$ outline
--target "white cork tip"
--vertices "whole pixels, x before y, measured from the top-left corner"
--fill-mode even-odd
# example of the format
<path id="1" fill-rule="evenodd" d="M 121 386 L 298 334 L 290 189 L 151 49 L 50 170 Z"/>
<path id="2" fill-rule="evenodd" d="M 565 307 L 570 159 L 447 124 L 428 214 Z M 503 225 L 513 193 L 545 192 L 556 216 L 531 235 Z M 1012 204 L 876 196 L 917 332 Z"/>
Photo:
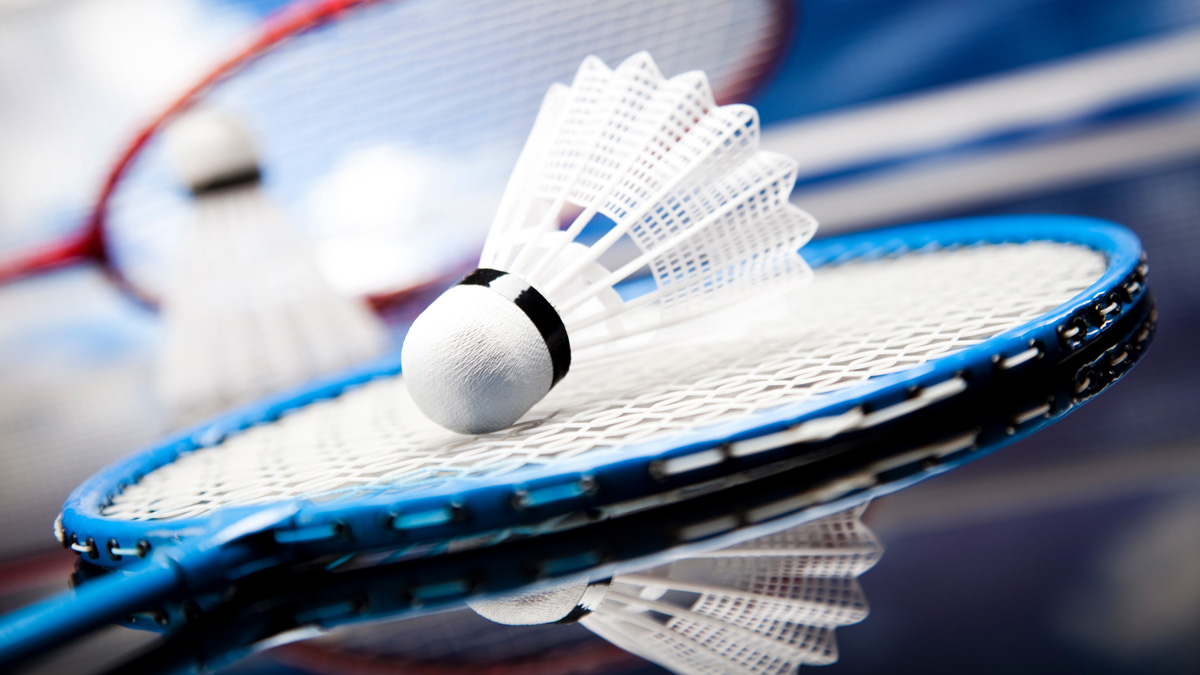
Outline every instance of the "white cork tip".
<path id="1" fill-rule="evenodd" d="M 164 133 L 167 155 L 179 176 L 193 192 L 231 178 L 247 175 L 258 170 L 258 159 L 252 136 L 243 124 L 232 115 L 217 110 L 197 108 L 186 112 L 169 124 Z"/>
<path id="2" fill-rule="evenodd" d="M 413 324 L 405 340 L 401 355 L 403 374 L 410 395 L 420 410 L 433 421 L 450 430 L 465 434 L 480 434 L 501 430 L 513 424 L 548 393 L 553 383 L 553 363 L 544 339 L 529 317 L 514 303 L 487 287 L 460 285 L 451 288 L 424 311 Z"/>
<path id="3" fill-rule="evenodd" d="M 467 605 L 481 616 L 496 623 L 507 625 L 536 625 L 554 623 L 568 618 L 582 606 L 587 604 L 590 587 L 586 579 L 579 579 L 532 591 L 523 591 L 500 596 L 468 600 Z M 608 589 L 606 584 L 602 589 Z"/>

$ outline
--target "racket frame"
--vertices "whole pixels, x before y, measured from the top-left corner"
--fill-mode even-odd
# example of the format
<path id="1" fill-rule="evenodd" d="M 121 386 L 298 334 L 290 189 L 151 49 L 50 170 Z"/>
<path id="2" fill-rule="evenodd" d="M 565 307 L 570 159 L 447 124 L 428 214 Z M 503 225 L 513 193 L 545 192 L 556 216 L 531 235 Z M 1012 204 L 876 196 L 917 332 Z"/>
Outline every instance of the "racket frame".
<path id="1" fill-rule="evenodd" d="M 996 362 L 996 376 L 1015 371 L 1003 384 L 924 407 L 907 418 L 897 417 L 836 444 L 837 451 L 767 472 L 744 483 L 694 495 L 662 507 L 619 516 L 573 530 L 445 554 L 438 558 L 408 558 L 380 553 L 332 558 L 292 568 L 257 571 L 226 589 L 157 605 L 150 611 L 130 617 L 124 625 L 164 633 L 163 639 L 114 673 L 160 672 L 227 665 L 264 644 L 273 646 L 345 625 L 392 620 L 460 607 L 466 599 L 553 584 L 557 579 L 582 575 L 598 580 L 713 551 L 825 517 L 903 488 L 1014 443 L 1059 420 L 1130 371 L 1153 338 L 1156 316 L 1152 297 L 1145 295 L 1100 338 L 1063 360 L 1037 369 L 1016 369 L 1025 362 Z M 83 562 L 80 576 L 112 574 Z M 1081 373 L 1094 380 L 1080 389 Z"/>
<path id="2" fill-rule="evenodd" d="M 846 235 L 811 243 L 802 251 L 814 269 L 851 260 L 898 255 L 923 248 L 1036 241 L 1082 244 L 1106 255 L 1107 271 L 1083 293 L 1037 320 L 946 357 L 797 404 L 787 405 L 749 417 L 607 451 L 594 451 L 555 466 L 520 469 L 494 477 L 454 479 L 423 488 L 297 503 L 295 516 L 275 530 L 276 544 L 291 555 L 306 557 L 403 545 L 442 544 L 456 539 L 504 531 L 537 534 L 569 525 L 580 514 L 613 514 L 664 503 L 702 483 L 749 472 L 803 454 L 815 444 L 907 414 L 990 383 L 997 371 L 1016 370 L 1029 360 L 1060 360 L 1081 349 L 1131 309 L 1146 294 L 1145 265 L 1137 238 L 1124 228 L 1093 219 L 1058 216 L 1021 216 L 963 220 Z M 139 521 L 108 519 L 101 514 L 112 496 L 151 471 L 175 461 L 182 453 L 201 451 L 255 425 L 268 424 L 293 411 L 378 379 L 399 374 L 399 356 L 392 355 L 367 367 L 237 411 L 174 436 L 155 447 L 110 466 L 76 489 L 67 501 L 56 529 L 62 542 L 100 566 L 123 567 L 136 564 L 153 550 L 212 528 L 209 518 Z M 236 522 L 264 507 L 225 507 L 216 514 L 221 522 Z M 880 240 L 895 242 L 891 249 L 879 249 Z"/>
<path id="3" fill-rule="evenodd" d="M 937 407 L 963 404 L 1030 373 L 1079 360 L 1097 346 L 1106 348 L 1091 366 L 1077 368 L 1071 400 L 1084 400 L 1133 364 L 1153 325 L 1141 329 L 1135 345 L 1115 354 L 1105 345 L 1141 312 L 1153 319 L 1140 246 L 1133 233 L 1110 223 L 1073 217 L 1030 216 L 974 219 L 849 235 L 820 242 L 806 249 L 813 267 L 933 249 L 991 243 L 1054 241 L 1086 245 L 1106 256 L 1106 272 L 1082 293 L 1039 318 L 960 352 L 807 401 L 613 451 L 585 453 L 547 472 L 535 467 L 497 476 L 449 481 L 420 490 L 386 491 L 339 501 L 285 501 L 258 506 L 217 509 L 207 518 L 121 522 L 101 515 L 112 494 L 186 452 L 208 447 L 242 430 L 399 370 L 396 359 L 229 414 L 110 467 L 75 489 L 56 528 L 61 540 L 97 566 L 118 568 L 78 589 L 19 610 L 0 620 L 0 664 L 13 665 L 139 608 L 224 587 L 264 570 L 281 570 L 326 556 L 401 550 L 406 556 L 436 561 L 469 538 L 480 551 L 514 538 L 576 534 L 602 521 L 657 511 L 700 494 L 735 489 L 788 469 L 809 470 L 815 461 L 850 456 L 838 449 L 857 434 L 887 434 Z M 830 486 L 807 512 L 813 516 L 900 488 L 981 454 L 943 463 L 942 456 L 961 457 L 953 443 L 940 449 L 927 470 L 879 484 L 877 476 L 930 458 L 889 458 L 887 466 L 868 464 L 865 473 Z M 724 516 L 678 538 L 703 543 L 737 524 Z M 1013 421 L 1013 428 L 1055 415 L 1055 404 L 1041 401 Z"/>

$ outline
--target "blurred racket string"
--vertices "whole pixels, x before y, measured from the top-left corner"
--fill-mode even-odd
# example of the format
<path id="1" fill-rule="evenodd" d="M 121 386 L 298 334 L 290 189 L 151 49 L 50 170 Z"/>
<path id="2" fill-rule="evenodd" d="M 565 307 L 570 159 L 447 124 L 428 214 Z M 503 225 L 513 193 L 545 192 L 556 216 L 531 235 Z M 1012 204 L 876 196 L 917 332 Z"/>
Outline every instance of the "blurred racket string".
<path id="1" fill-rule="evenodd" d="M 161 295 L 162 279 L 178 240 L 183 198 L 164 170 L 157 131 L 178 112 L 201 100 L 242 117 L 260 143 L 267 188 L 314 241 L 316 254 L 329 280 L 342 292 L 371 294 L 381 301 L 471 255 L 481 239 L 496 200 L 548 84 L 569 78 L 576 63 L 590 53 L 613 61 L 643 48 L 653 52 L 667 73 L 699 68 L 710 74 L 720 97 L 728 101 L 744 97 L 776 62 L 790 27 L 787 3 L 765 1 L 746 4 L 707 0 L 702 5 L 668 0 L 632 5 L 615 1 L 585 5 L 540 1 L 500 6 L 483 1 L 467 7 L 419 1 L 340 0 L 293 5 L 270 23 L 260 35 L 197 84 L 139 134 L 113 170 L 85 232 L 24 259 L 5 263 L 0 279 L 89 255 L 106 263 L 129 291 L 150 302 Z M 391 196 L 367 195 L 353 184 L 365 165 L 391 185 Z M 354 202 L 351 219 L 329 217 Z"/>
<path id="2" fill-rule="evenodd" d="M 182 0 L 169 5 L 151 0 L 98 0 L 91 2 L 22 2 L 4 12 L 0 21 L 0 87 L 9 95 L 0 115 L 6 131 L 0 138 L 0 176 L 5 189 L 0 192 L 0 260 L 7 261 L 71 233 L 81 225 L 126 132 L 151 110 L 165 106 L 177 90 L 179 82 L 199 78 L 229 43 L 253 27 L 253 16 L 234 6 L 212 7 L 202 0 Z"/>

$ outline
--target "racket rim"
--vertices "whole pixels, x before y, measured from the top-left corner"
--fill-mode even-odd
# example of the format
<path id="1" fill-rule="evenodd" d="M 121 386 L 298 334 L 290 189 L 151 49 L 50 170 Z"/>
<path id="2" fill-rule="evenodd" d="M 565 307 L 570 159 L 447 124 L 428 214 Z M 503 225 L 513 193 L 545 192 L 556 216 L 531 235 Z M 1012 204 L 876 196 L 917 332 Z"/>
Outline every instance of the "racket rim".
<path id="1" fill-rule="evenodd" d="M 609 484 L 618 475 L 638 481 L 634 488 L 667 491 L 675 484 L 689 485 L 699 472 L 680 480 L 679 476 L 694 469 L 662 476 L 662 462 L 693 463 L 704 453 L 719 466 L 731 444 L 782 434 L 810 422 L 828 420 L 868 405 L 877 412 L 928 393 L 954 396 L 954 381 L 966 372 L 994 367 L 996 362 L 1028 352 L 1035 343 L 1050 354 L 1076 349 L 1058 343 L 1069 326 L 1084 325 L 1080 346 L 1104 328 L 1089 324 L 1098 303 L 1123 289 L 1138 289 L 1109 320 L 1126 312 L 1147 292 L 1144 281 L 1145 268 L 1138 238 L 1123 227 L 1094 219 L 1069 216 L 1015 216 L 966 219 L 904 226 L 823 239 L 805 248 L 816 268 L 860 258 L 872 240 L 898 242 L 892 254 L 938 244 L 945 246 L 1031 241 L 1054 241 L 1086 245 L 1106 255 L 1106 270 L 1091 286 L 1054 310 L 984 342 L 903 371 L 877 377 L 809 401 L 788 404 L 736 420 L 706 425 L 681 435 L 660 437 L 613 450 L 599 450 L 558 464 L 549 472 L 530 466 L 493 477 L 472 477 L 398 491 L 381 488 L 347 498 L 305 502 L 293 526 L 299 530 L 343 522 L 362 540 L 458 536 L 496 529 L 487 525 L 504 520 L 512 527 L 623 500 Z M 401 370 L 395 353 L 366 366 L 235 411 L 168 438 L 107 467 L 80 485 L 66 501 L 57 529 L 62 541 L 101 564 L 123 565 L 120 555 L 103 555 L 102 548 L 144 541 L 153 546 L 211 525 L 213 517 L 232 518 L 278 504 L 221 507 L 208 516 L 157 520 L 130 520 L 105 517 L 101 512 L 111 497 L 146 474 L 174 461 L 181 454 L 217 445 L 226 438 L 323 399 L 333 398 L 375 379 L 395 376 Z M 443 518 L 416 536 L 411 528 L 393 528 L 391 518 L 414 514 Z M 556 491 L 562 498 L 523 508 L 513 501 Z M 488 509 L 520 511 L 515 518 L 477 518 Z M 459 523 L 468 509 L 478 528 L 473 531 Z M 593 494 L 598 481 L 607 487 L 604 500 Z M 768 447 L 761 457 L 773 457 L 780 450 Z M 874 246 L 872 258 L 888 254 Z"/>

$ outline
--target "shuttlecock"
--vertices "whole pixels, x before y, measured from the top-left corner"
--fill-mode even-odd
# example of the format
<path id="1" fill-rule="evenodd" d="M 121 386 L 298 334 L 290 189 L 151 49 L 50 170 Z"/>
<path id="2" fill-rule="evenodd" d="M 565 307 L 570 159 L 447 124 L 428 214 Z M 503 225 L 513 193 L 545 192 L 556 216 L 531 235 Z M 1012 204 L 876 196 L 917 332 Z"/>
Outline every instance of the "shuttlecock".
<path id="1" fill-rule="evenodd" d="M 476 271 L 435 301 L 414 323 L 403 346 L 402 363 L 408 390 L 419 408 L 434 421 L 459 433 L 484 433 L 510 426 L 548 393 L 576 361 L 621 348 L 629 339 L 769 290 L 794 287 L 812 275 L 797 251 L 815 232 L 817 222 L 787 201 L 795 179 L 795 161 L 760 149 L 757 112 L 746 105 L 716 106 L 705 74 L 695 71 L 664 80 L 649 55 L 641 52 L 612 70 L 592 56 L 585 60 L 571 86 L 552 85 L 503 197 Z M 642 273 L 653 280 L 640 295 L 615 285 Z M 630 242 L 636 247 L 632 259 L 618 264 L 604 258 L 605 254 Z"/>
<path id="2" fill-rule="evenodd" d="M 576 621 L 618 646 L 678 673 L 790 673 L 803 664 L 830 664 L 837 659 L 834 627 L 860 622 L 869 612 L 856 578 L 873 566 L 883 549 L 860 520 L 862 506 L 817 521 L 716 552 L 686 558 L 636 574 L 620 574 L 605 582 L 574 581 L 547 589 L 469 602 L 471 608 L 486 618 L 511 626 Z"/>
<path id="3" fill-rule="evenodd" d="M 193 195 L 194 213 L 162 301 L 164 336 L 159 356 L 158 389 L 172 424 L 178 426 L 375 356 L 385 347 L 386 337 L 382 324 L 363 302 L 338 294 L 322 276 L 306 243 L 261 188 L 259 161 L 250 133 L 237 119 L 215 110 L 195 110 L 179 118 L 167 129 L 167 150 L 178 174 Z"/>

